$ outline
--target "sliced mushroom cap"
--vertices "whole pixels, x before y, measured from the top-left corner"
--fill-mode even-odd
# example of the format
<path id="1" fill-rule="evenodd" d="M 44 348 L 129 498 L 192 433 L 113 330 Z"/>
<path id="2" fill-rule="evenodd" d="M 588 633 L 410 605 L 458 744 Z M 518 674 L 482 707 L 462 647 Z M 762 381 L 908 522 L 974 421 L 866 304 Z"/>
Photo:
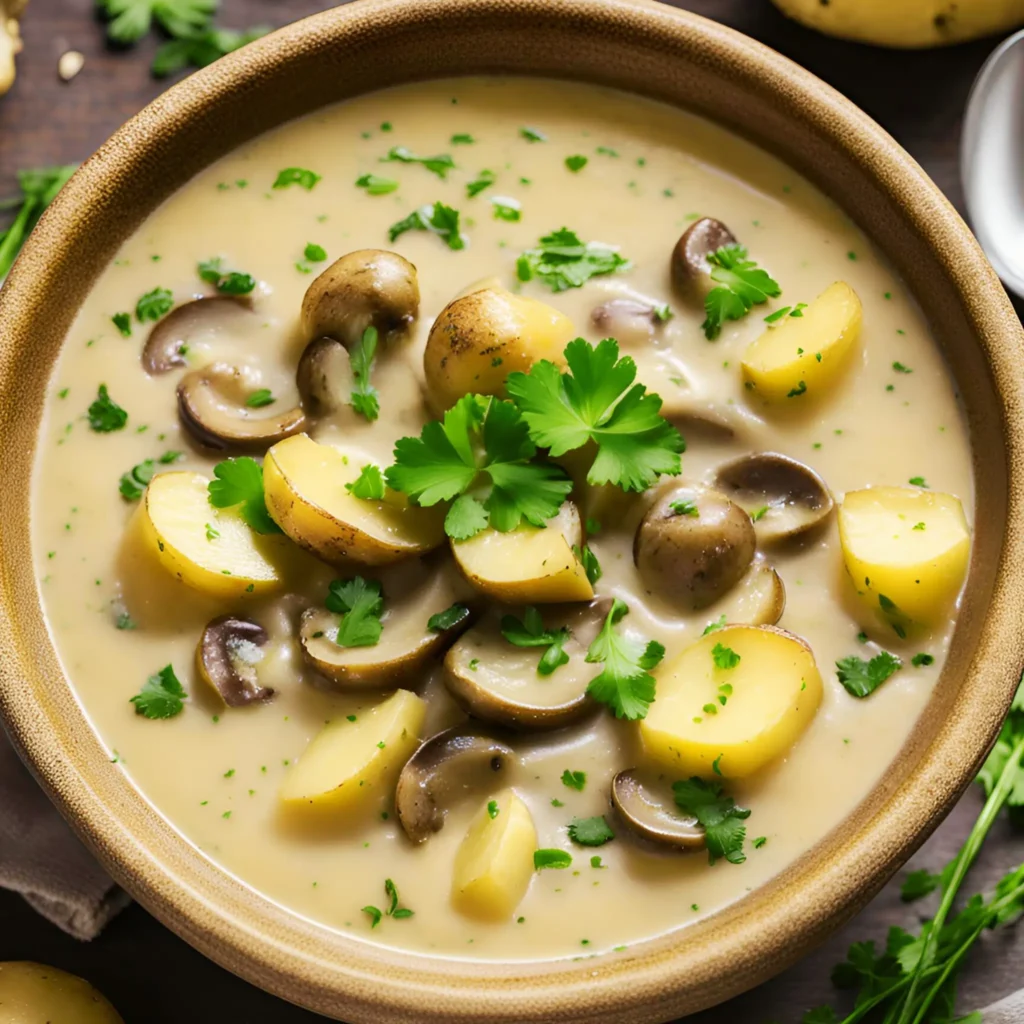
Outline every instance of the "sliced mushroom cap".
<path id="1" fill-rule="evenodd" d="M 705 831 L 694 816 L 684 815 L 657 799 L 641 781 L 633 768 L 618 773 L 613 780 L 611 788 L 611 804 L 625 825 L 638 836 L 651 842 L 676 849 L 690 851 L 705 848 Z"/>
<path id="2" fill-rule="evenodd" d="M 349 349 L 358 343 L 367 327 L 372 326 L 378 330 L 382 342 L 405 329 L 417 317 L 420 298 L 416 267 L 397 253 L 376 249 L 364 249 L 349 253 L 337 260 L 314 280 L 307 290 L 302 304 L 301 319 L 304 336 L 310 340 L 324 336 L 336 339 Z"/>
<path id="3" fill-rule="evenodd" d="M 206 627 L 196 648 L 196 663 L 198 676 L 216 692 L 228 707 L 238 707 L 272 699 L 275 690 L 260 685 L 255 667 L 264 657 L 268 636 L 264 628 L 251 620 L 226 615 L 213 619 Z"/>
<path id="4" fill-rule="evenodd" d="M 767 565 L 759 555 L 751 565 L 748 571 L 722 599 L 708 608 L 709 622 L 724 622 L 728 624 L 761 625 L 774 625 L 781 619 L 786 603 L 786 593 L 783 581 L 775 569 Z"/>
<path id="5" fill-rule="evenodd" d="M 253 316 L 253 304 L 248 297 L 216 295 L 193 300 L 175 308 L 151 329 L 142 352 L 142 365 L 148 374 L 164 374 L 175 368 L 187 366 L 185 352 L 196 336 L 211 329 L 230 327 L 245 328 L 247 319 Z"/>
<path id="6" fill-rule="evenodd" d="M 684 487 L 669 492 L 658 499 L 643 517 L 634 539 L 634 561 L 646 586 L 686 610 L 705 608 L 728 592 L 745 574 L 755 554 L 756 536 L 749 515 L 738 505 L 722 494 L 701 488 Z"/>
<path id="7" fill-rule="evenodd" d="M 655 335 L 658 327 L 663 323 L 663 317 L 659 316 L 658 307 L 634 298 L 619 297 L 611 299 L 595 307 L 591 313 L 591 320 L 595 328 L 605 337 L 613 337 L 625 347 L 639 346 L 650 342 Z"/>
<path id="8" fill-rule="evenodd" d="M 760 543 L 772 543 L 800 536 L 824 524 L 833 512 L 834 501 L 825 483 L 815 471 L 798 461 L 782 454 L 767 452 L 743 456 L 720 467 L 716 475 L 716 487 L 746 509 L 754 520 L 754 527 Z"/>
<path id="9" fill-rule="evenodd" d="M 671 254 L 670 267 L 673 284 L 679 291 L 692 293 L 695 286 L 705 285 L 709 280 L 711 269 L 707 257 L 723 246 L 737 243 L 737 239 L 723 222 L 712 218 L 701 218 L 693 223 L 681 236 Z"/>
<path id="10" fill-rule="evenodd" d="M 585 663 L 586 648 L 574 638 L 567 640 L 563 648 L 570 660 L 547 675 L 538 674 L 538 665 L 547 647 L 517 647 L 504 638 L 494 619 L 470 630 L 448 651 L 444 661 L 444 681 L 449 692 L 460 706 L 473 718 L 521 731 L 550 731 L 576 723 L 595 711 L 598 706 L 586 692 L 588 684 L 595 674 L 594 666 Z"/>
<path id="11" fill-rule="evenodd" d="M 745 439 L 750 433 L 749 421 L 736 406 L 718 405 L 691 393 L 666 394 L 662 391 L 663 404 L 660 414 L 679 430 L 685 440 L 698 439 L 707 442 L 721 442 L 738 438 Z"/>
<path id="12" fill-rule="evenodd" d="M 459 727 L 438 734 L 424 742 L 406 763 L 400 774 L 396 791 L 396 812 L 405 832 L 414 843 L 421 843 L 443 828 L 447 811 L 458 799 L 483 785 L 490 788 L 493 777 L 504 773 L 514 756 L 512 749 L 494 738 Z"/>
<path id="13" fill-rule="evenodd" d="M 334 338 L 320 337 L 308 343 L 298 363 L 296 379 L 303 406 L 311 416 L 317 417 L 329 415 L 348 403 L 348 397 L 342 386 L 348 372 L 349 359 L 344 346 Z"/>
<path id="14" fill-rule="evenodd" d="M 265 408 L 253 409 L 245 404 L 251 393 L 241 371 L 234 367 L 216 363 L 184 375 L 179 383 L 177 391 L 179 418 L 191 435 L 202 444 L 212 448 L 246 451 L 261 451 L 273 444 L 303 430 L 306 424 L 304 410 L 298 406 L 268 415 Z"/>

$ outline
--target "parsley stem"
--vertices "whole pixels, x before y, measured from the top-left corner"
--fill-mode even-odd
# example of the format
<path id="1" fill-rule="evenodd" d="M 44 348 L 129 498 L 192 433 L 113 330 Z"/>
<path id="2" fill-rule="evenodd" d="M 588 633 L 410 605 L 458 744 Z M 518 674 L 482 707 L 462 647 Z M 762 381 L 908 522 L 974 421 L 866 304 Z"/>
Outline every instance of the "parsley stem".
<path id="1" fill-rule="evenodd" d="M 922 1018 L 918 1015 L 912 1016 L 914 999 L 924 974 L 935 954 L 939 933 L 943 926 L 962 882 L 990 829 L 1012 790 L 1016 773 L 1024 756 L 1024 736 L 1015 746 L 955 862 L 955 866 L 951 877 L 944 889 L 941 902 L 926 936 L 921 955 L 910 976 L 909 989 L 900 1014 L 894 1024 L 919 1024 Z"/>
<path id="2" fill-rule="evenodd" d="M 24 239 L 27 226 L 36 208 L 36 200 L 27 198 L 21 209 L 0 242 L 0 279 L 4 278 L 14 261 Z"/>

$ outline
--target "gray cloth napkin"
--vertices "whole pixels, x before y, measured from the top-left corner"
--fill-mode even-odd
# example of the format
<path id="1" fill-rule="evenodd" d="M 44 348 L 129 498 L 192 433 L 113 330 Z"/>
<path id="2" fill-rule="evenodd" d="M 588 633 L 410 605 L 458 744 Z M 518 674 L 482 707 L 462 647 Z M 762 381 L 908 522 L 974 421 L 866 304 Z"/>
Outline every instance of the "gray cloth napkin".
<path id="1" fill-rule="evenodd" d="M 113 883 L 74 834 L 22 763 L 0 726 L 0 886 L 20 893 L 43 916 L 76 938 L 86 940 L 96 937 L 111 918 L 130 902 L 127 895 Z"/>

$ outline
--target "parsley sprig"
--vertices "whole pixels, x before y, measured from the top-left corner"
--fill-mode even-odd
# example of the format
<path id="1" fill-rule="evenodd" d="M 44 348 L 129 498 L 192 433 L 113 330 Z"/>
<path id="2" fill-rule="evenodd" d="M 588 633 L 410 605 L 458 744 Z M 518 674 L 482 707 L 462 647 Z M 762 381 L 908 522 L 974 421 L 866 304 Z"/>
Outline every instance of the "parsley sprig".
<path id="1" fill-rule="evenodd" d="M 325 605 L 328 610 L 341 616 L 335 642 L 340 646 L 349 648 L 377 645 L 383 629 L 381 618 L 383 600 L 380 583 L 375 580 L 367 580 L 359 575 L 347 580 L 335 580 L 330 583 Z"/>
<path id="2" fill-rule="evenodd" d="M 523 253 L 517 261 L 517 275 L 520 281 L 526 282 L 536 278 L 557 292 L 580 287 L 593 277 L 630 269 L 630 261 L 619 254 L 614 247 L 594 242 L 584 243 L 571 229 L 564 227 L 540 238 L 538 246 Z"/>
<path id="3" fill-rule="evenodd" d="M 753 261 L 749 259 L 746 248 L 737 244 L 722 246 L 707 257 L 711 267 L 711 277 L 717 286 L 710 291 L 705 299 L 706 318 L 702 325 L 706 338 L 711 341 L 718 337 L 724 320 L 738 320 L 747 314 L 753 306 L 767 302 L 768 298 L 780 296 L 781 289 L 777 282 Z"/>
<path id="4" fill-rule="evenodd" d="M 449 171 L 456 166 L 450 154 L 439 154 L 434 156 L 424 157 L 417 156 L 404 146 L 393 146 L 385 157 L 381 158 L 381 162 L 399 162 L 409 164 L 419 164 L 432 173 L 445 180 Z"/>
<path id="5" fill-rule="evenodd" d="M 389 240 L 393 243 L 403 234 L 412 230 L 432 232 L 442 239 L 451 250 L 462 250 L 467 241 L 460 231 L 460 212 L 439 201 L 423 206 L 414 211 L 407 217 L 393 224 L 389 229 Z"/>
<path id="6" fill-rule="evenodd" d="M 503 637 L 510 643 L 519 647 L 546 647 L 537 667 L 538 675 L 549 676 L 559 667 L 569 662 L 569 656 L 563 648 L 572 635 L 567 626 L 556 629 L 545 629 L 541 615 L 537 609 L 531 606 L 526 608 L 522 620 L 510 614 L 503 616 L 500 625 Z"/>
<path id="7" fill-rule="evenodd" d="M 680 809 L 696 818 L 704 830 L 710 865 L 723 858 L 733 864 L 743 863 L 746 858 L 742 850 L 747 829 L 743 823 L 750 815 L 750 811 L 737 806 L 732 798 L 725 796 L 719 784 L 695 777 L 673 783 L 674 800 Z"/>
<path id="8" fill-rule="evenodd" d="M 8 201 L 0 201 L 0 210 L 13 209 L 17 211 L 9 227 L 0 233 L 0 282 L 7 275 L 25 240 L 34 228 L 43 213 L 76 169 L 77 164 L 53 167 L 23 170 L 17 174 L 20 195 Z"/>
<path id="9" fill-rule="evenodd" d="M 445 531 L 455 540 L 466 540 L 488 526 L 504 533 L 524 522 L 540 527 L 556 514 L 573 486 L 566 473 L 557 465 L 532 461 L 538 451 L 528 435 L 528 427 L 513 404 L 496 399 L 470 395 L 464 397 L 445 413 L 443 421 L 432 421 L 424 426 L 419 438 L 408 437 L 397 440 L 394 451 L 395 463 L 385 471 L 386 482 L 392 489 L 406 494 L 414 504 L 427 507 L 452 500 L 445 520 Z"/>
<path id="10" fill-rule="evenodd" d="M 607 338 L 594 347 L 579 337 L 567 345 L 564 354 L 570 372 L 564 373 L 547 359 L 536 362 L 527 374 L 516 372 L 509 375 L 506 385 L 529 427 L 531 439 L 557 457 L 595 441 L 597 454 L 586 478 L 591 485 L 613 483 L 628 491 L 643 491 L 663 475 L 679 475 L 681 467 L 680 456 L 686 445 L 677 429 L 660 416 L 661 398 L 636 381 L 637 367 L 631 356 L 620 357 L 617 341 Z"/>
<path id="11" fill-rule="evenodd" d="M 372 325 L 366 327 L 359 341 L 350 352 L 350 362 L 353 378 L 353 387 L 349 402 L 355 411 L 369 421 L 377 420 L 379 413 L 379 393 L 371 382 L 371 373 L 378 343 L 378 330 Z"/>
<path id="12" fill-rule="evenodd" d="M 214 479 L 208 484 L 209 503 L 219 509 L 240 506 L 240 516 L 248 526 L 260 534 L 273 534 L 283 532 L 270 516 L 265 503 L 262 466 L 248 455 L 224 460 L 213 468 Z"/>
<path id="13" fill-rule="evenodd" d="M 187 694 L 175 673 L 170 663 L 148 678 L 138 694 L 129 699 L 135 707 L 136 713 L 150 719 L 167 719 L 175 716 L 183 710 Z"/>
<path id="14" fill-rule="evenodd" d="M 851 696 L 863 699 L 872 693 L 897 671 L 902 667 L 901 659 L 887 651 L 881 651 L 869 661 L 852 655 L 836 661 L 837 676 L 840 682 Z"/>
<path id="15" fill-rule="evenodd" d="M 588 684 L 587 691 L 594 699 L 608 706 L 618 719 L 636 720 L 646 717 L 650 704 L 655 700 L 655 679 L 648 673 L 660 663 L 665 653 L 665 647 L 657 641 L 646 642 L 615 631 L 615 626 L 629 611 L 628 606 L 616 597 L 600 632 L 590 645 L 585 660 L 589 663 L 603 663 L 603 671 Z"/>

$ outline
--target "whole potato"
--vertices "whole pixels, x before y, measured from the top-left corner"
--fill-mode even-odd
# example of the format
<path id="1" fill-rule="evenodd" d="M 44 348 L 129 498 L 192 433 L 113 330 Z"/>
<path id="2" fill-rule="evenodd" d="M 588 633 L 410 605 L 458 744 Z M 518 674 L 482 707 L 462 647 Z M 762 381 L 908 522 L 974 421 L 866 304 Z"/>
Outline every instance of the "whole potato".
<path id="1" fill-rule="evenodd" d="M 28 962 L 2 962 L 0 966 L 0 1024 L 124 1024 L 123 1020 L 107 999 L 85 980 L 49 966 Z"/>
<path id="2" fill-rule="evenodd" d="M 561 364 L 563 349 L 576 333 L 570 320 L 556 309 L 536 300 L 515 295 L 501 288 L 484 288 L 455 299 L 439 314 L 431 329 L 424 355 L 424 367 L 429 403 L 439 413 L 449 408 L 465 394 L 504 395 L 506 377 L 513 371 L 528 371 L 534 362 L 544 359 Z"/>
<path id="3" fill-rule="evenodd" d="M 634 540 L 634 560 L 644 584 L 657 594 L 688 610 L 696 610 L 710 605 L 736 584 L 748 569 L 755 553 L 756 537 L 750 516 L 736 504 L 717 492 L 684 488 L 673 491 L 656 502 L 641 521 Z"/>

